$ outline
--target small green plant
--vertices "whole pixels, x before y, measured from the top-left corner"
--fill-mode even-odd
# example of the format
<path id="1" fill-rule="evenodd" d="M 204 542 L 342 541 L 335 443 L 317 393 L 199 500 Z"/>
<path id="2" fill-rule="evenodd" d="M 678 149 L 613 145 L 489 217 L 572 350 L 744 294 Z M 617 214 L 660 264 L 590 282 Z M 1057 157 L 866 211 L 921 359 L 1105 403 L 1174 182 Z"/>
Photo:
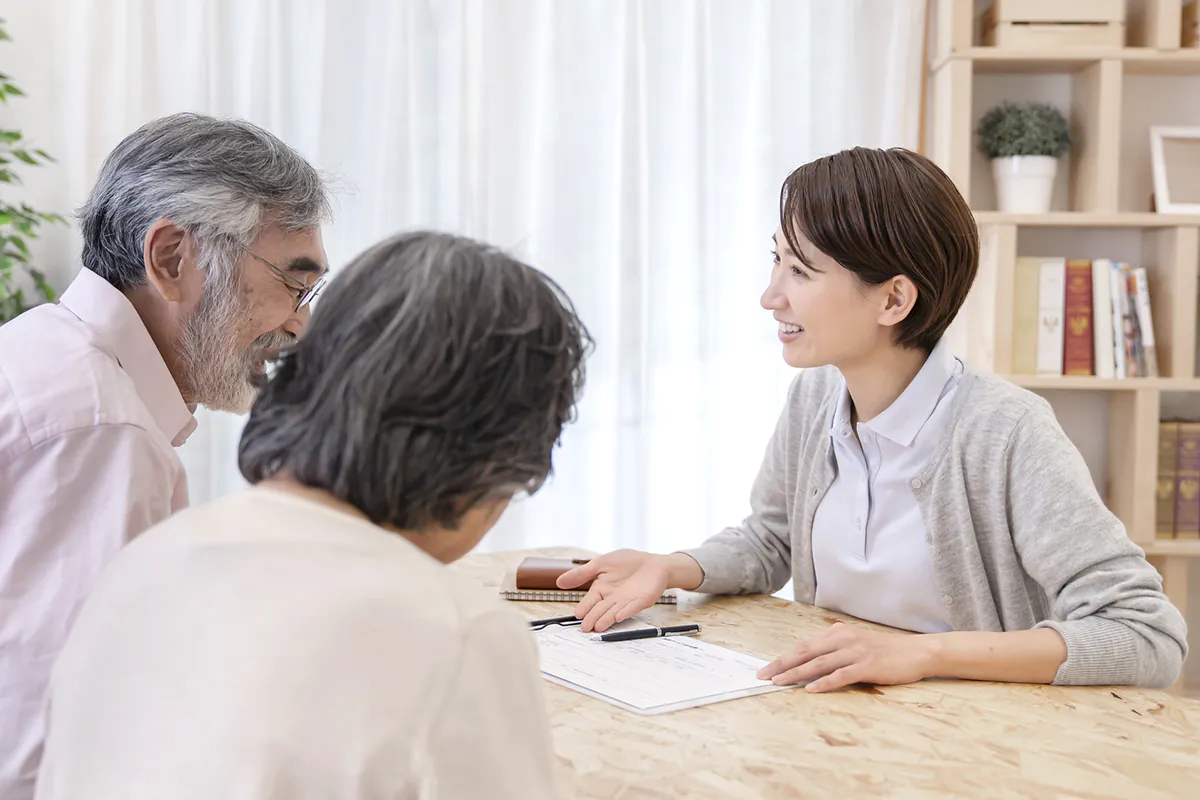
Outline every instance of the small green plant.
<path id="1" fill-rule="evenodd" d="M 1032 102 L 1020 104 L 1006 102 L 989 110 L 982 118 L 979 125 L 980 149 L 990 159 L 1026 155 L 1059 157 L 1068 150 L 1072 143 L 1067 120 L 1055 106 L 1045 103 Z"/>
<path id="2" fill-rule="evenodd" d="M 0 196 L 0 326 L 43 300 L 53 302 L 57 296 L 41 270 L 32 265 L 28 240 L 37 238 L 40 226 L 47 223 L 67 223 L 66 219 L 59 214 L 39 212 L 25 203 L 17 205 Z M 42 166 L 55 160 L 41 149 L 32 149 L 26 144 L 20 131 L 0 129 L 0 184 L 13 185 L 23 183 L 14 169 L 19 165 Z M 24 92 L 12 83 L 8 75 L 0 73 L 0 102 L 7 104 L 9 96 L 24 96 Z M 4 20 L 0 18 L 0 41 L 11 41 Z M 32 290 L 33 296 L 27 297 L 26 290 Z"/>

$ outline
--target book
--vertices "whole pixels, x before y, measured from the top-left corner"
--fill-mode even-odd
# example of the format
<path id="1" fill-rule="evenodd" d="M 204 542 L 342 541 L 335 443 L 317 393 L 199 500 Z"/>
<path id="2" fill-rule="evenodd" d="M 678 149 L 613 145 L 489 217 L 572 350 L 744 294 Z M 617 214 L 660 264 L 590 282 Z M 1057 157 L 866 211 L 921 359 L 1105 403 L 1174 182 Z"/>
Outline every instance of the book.
<path id="1" fill-rule="evenodd" d="M 1108 308 L 1111 318 L 1115 372 L 1114 378 L 1124 378 L 1129 376 L 1127 369 L 1125 355 L 1124 323 L 1121 299 L 1124 295 L 1124 283 L 1117 263 L 1109 261 L 1110 271 L 1110 301 Z"/>
<path id="2" fill-rule="evenodd" d="M 1175 524 L 1177 465 L 1180 424 L 1175 421 L 1162 421 L 1159 430 L 1158 469 L 1156 488 L 1156 539 L 1170 539 L 1175 537 Z"/>
<path id="3" fill-rule="evenodd" d="M 1132 271 L 1134 289 L 1132 293 L 1141 341 L 1141 352 L 1145 369 L 1144 374 L 1148 377 L 1158 377 L 1159 373 L 1150 301 L 1149 288 L 1147 273 L 1144 267 L 1136 267 Z"/>
<path id="4" fill-rule="evenodd" d="M 586 596 L 590 581 L 577 589 L 567 590 L 557 589 L 556 580 L 561 574 L 582 564 L 586 564 L 589 559 L 561 559 L 526 557 L 513 569 L 507 570 L 499 591 L 502 599 L 520 601 L 562 602 L 578 602 Z M 655 601 L 659 604 L 677 604 L 677 592 L 669 590 Z"/>
<path id="5" fill-rule="evenodd" d="M 1124 360 L 1127 377 L 1146 377 L 1141 333 L 1135 303 L 1132 296 L 1133 282 L 1131 266 L 1123 262 L 1118 264 L 1121 315 L 1124 349 Z"/>
<path id="6" fill-rule="evenodd" d="M 1175 538 L 1184 539 L 1200 539 L 1200 422 L 1181 422 L 1180 427 L 1176 472 L 1177 476 L 1176 485 Z"/>
<path id="7" fill-rule="evenodd" d="M 1094 259 L 1092 263 L 1092 280 L 1093 298 L 1092 307 L 1094 342 L 1094 359 L 1095 375 L 1100 378 L 1115 378 L 1115 362 L 1113 348 L 1113 334 L 1111 309 L 1111 261 L 1107 259 Z"/>
<path id="8" fill-rule="evenodd" d="M 1063 375 L 1090 376 L 1095 374 L 1093 354 L 1095 337 L 1092 328 L 1093 309 L 1092 265 L 1090 259 L 1068 259 L 1065 263 L 1064 340 Z"/>
<path id="9" fill-rule="evenodd" d="M 1015 271 L 1013 343 L 1012 361 L 1014 374 L 1034 374 L 1037 370 L 1037 360 L 1039 325 L 1039 276 L 1042 259 L 1037 257 L 1022 257 L 1017 260 Z"/>
<path id="10" fill-rule="evenodd" d="M 1040 375 L 1063 375 L 1064 337 L 1065 259 L 1061 258 L 1043 259 L 1040 267 L 1038 299 L 1039 317 L 1036 363 L 1036 373 Z"/>

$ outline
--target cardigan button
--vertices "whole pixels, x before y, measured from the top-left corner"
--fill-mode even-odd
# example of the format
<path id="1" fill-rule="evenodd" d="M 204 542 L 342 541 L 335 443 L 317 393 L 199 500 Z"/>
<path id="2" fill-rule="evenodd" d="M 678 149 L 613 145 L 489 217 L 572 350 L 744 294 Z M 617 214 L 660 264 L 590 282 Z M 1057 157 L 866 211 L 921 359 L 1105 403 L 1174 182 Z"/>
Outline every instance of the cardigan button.
<path id="1" fill-rule="evenodd" d="M 910 485 L 913 489 L 920 489 L 924 483 L 919 479 L 915 478 L 911 480 Z"/>

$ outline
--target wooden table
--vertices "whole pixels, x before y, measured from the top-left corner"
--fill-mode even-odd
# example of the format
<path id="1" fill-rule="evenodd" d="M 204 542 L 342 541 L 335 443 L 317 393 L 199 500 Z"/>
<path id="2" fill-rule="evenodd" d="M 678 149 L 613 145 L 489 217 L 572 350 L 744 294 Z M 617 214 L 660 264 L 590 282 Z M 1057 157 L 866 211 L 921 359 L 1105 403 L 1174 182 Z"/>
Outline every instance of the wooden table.
<path id="1" fill-rule="evenodd" d="M 710 798 L 760 800 L 768 798 L 969 797 L 1200 798 L 1200 702 L 1157 691 L 1126 688 L 1073 688 L 936 680 L 900 687 L 861 687 L 818 696 L 796 689 L 654 716 L 637 715 L 547 681 L 545 685 L 565 798 Z M 715 597 L 684 592 L 679 606 L 655 606 L 642 617 L 663 625 L 685 620 L 703 623 L 701 639 L 769 659 L 837 621 L 872 627 L 867 623 L 775 597 Z M 572 548 L 468 556 L 454 566 L 489 586 L 499 586 L 506 568 L 533 554 L 576 557 L 591 555 Z M 570 604 L 519 602 L 512 605 L 533 618 L 570 614 Z"/>

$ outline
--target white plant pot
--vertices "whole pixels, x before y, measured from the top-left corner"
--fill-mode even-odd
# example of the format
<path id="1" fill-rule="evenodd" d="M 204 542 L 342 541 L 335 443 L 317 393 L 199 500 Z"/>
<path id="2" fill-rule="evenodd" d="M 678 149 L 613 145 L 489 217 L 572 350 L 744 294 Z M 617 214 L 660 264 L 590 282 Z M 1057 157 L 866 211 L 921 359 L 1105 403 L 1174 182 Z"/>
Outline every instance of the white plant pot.
<path id="1" fill-rule="evenodd" d="M 992 159 L 992 166 L 999 211 L 1011 213 L 1047 213 L 1050 209 L 1052 192 L 1059 159 L 1051 156 L 1014 156 Z"/>

